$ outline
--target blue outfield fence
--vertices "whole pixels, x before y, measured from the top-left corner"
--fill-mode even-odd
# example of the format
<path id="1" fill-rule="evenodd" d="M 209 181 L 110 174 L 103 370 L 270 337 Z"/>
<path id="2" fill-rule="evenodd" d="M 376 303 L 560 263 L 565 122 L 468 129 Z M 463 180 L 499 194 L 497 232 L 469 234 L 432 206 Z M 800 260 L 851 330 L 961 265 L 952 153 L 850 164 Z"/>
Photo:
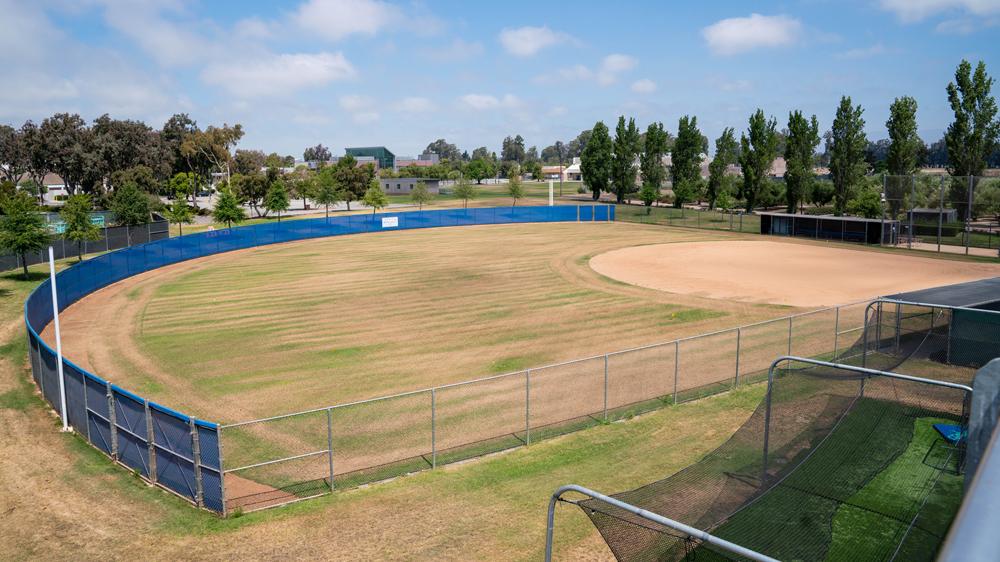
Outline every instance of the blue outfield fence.
<path id="1" fill-rule="evenodd" d="M 197 419 L 142 398 L 83 369 L 64 357 L 63 370 L 68 424 L 95 447 L 145 479 L 211 511 L 225 514 L 225 496 L 218 424 Z M 212 231 L 154 241 L 117 250 L 74 265 L 57 274 L 57 297 L 60 311 L 94 291 L 131 276 L 182 261 L 230 251 L 305 239 L 372 232 L 453 226 L 545 222 L 612 222 L 616 214 L 614 205 L 480 208 L 355 215 L 319 219 L 295 220 Z M 53 319 L 51 283 L 46 279 L 29 296 L 25 303 L 25 320 L 29 341 L 29 356 L 33 378 L 45 399 L 58 412 L 62 408 L 56 352 L 38 335 Z"/>

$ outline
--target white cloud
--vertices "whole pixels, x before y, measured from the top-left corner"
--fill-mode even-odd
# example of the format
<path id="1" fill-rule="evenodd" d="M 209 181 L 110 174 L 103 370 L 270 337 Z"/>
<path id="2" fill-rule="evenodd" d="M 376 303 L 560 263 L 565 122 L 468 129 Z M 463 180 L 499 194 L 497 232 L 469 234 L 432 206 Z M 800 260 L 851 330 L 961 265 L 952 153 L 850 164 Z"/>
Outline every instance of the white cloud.
<path id="1" fill-rule="evenodd" d="M 483 43 L 476 41 L 466 41 L 457 37 L 449 44 L 439 47 L 424 47 L 420 52 L 426 57 L 437 62 L 454 62 L 468 60 L 482 54 L 484 50 Z"/>
<path id="2" fill-rule="evenodd" d="M 564 80 L 573 81 L 594 81 L 603 86 L 607 86 L 616 82 L 620 75 L 631 70 L 639 63 L 634 57 L 622 54 L 612 54 L 604 57 L 595 71 L 585 65 L 579 64 L 557 70 L 557 74 Z M 547 76 L 540 76 L 537 81 L 542 82 L 551 81 Z"/>
<path id="3" fill-rule="evenodd" d="M 380 114 L 375 111 L 362 111 L 364 112 L 355 113 L 352 117 L 355 123 L 362 124 L 367 124 L 375 122 L 380 119 Z"/>
<path id="4" fill-rule="evenodd" d="M 377 0 L 307 0 L 292 16 L 292 21 L 302 28 L 328 40 L 337 41 L 354 34 L 372 36 L 387 26 L 397 22 L 401 19 L 401 13 L 396 6 Z"/>
<path id="5" fill-rule="evenodd" d="M 569 80 L 583 81 L 592 79 L 594 76 L 594 72 L 582 64 L 578 64 L 571 67 L 564 68 L 558 70 L 558 74 L 564 79 Z"/>
<path id="6" fill-rule="evenodd" d="M 276 35 L 270 25 L 257 17 L 251 17 L 237 22 L 234 27 L 234 31 L 238 36 L 250 39 L 271 39 Z"/>
<path id="7" fill-rule="evenodd" d="M 348 111 L 358 111 L 372 107 L 374 104 L 373 100 L 367 97 L 359 95 L 344 95 L 339 98 L 339 105 L 344 109 Z"/>
<path id="8" fill-rule="evenodd" d="M 399 111 L 411 113 L 420 113 L 433 111 L 435 107 L 434 103 L 429 99 L 422 97 L 406 97 L 399 101 L 394 107 Z"/>
<path id="9" fill-rule="evenodd" d="M 302 89 L 326 84 L 330 82 L 354 77 L 356 73 L 354 68 L 341 52 L 333 53 L 324 52 L 313 54 L 304 53 L 296 54 L 284 54 L 261 57 L 255 57 L 251 60 L 214 63 L 204 68 L 201 74 L 202 80 L 207 83 L 222 87 L 235 96 L 244 98 L 283 95 Z"/>
<path id="10" fill-rule="evenodd" d="M 569 110 L 564 106 L 555 106 L 549 110 L 548 115 L 551 117 L 560 117 L 568 114 Z"/>
<path id="11" fill-rule="evenodd" d="M 802 31 L 802 23 L 798 20 L 784 15 L 766 16 L 754 13 L 747 17 L 738 17 L 724 19 L 702 29 L 702 34 L 712 52 L 721 55 L 733 55 L 759 48 L 777 47 L 791 45 L 799 39 Z"/>
<path id="12" fill-rule="evenodd" d="M 649 79 L 641 79 L 632 83 L 631 90 L 636 93 L 646 94 L 654 92 L 658 89 L 656 83 Z"/>
<path id="13" fill-rule="evenodd" d="M 504 28 L 499 35 L 500 43 L 510 54 L 521 57 L 531 56 L 545 48 L 559 44 L 573 41 L 572 37 L 566 33 L 554 31 L 547 26 L 536 27 L 531 25 L 517 28 Z"/>
<path id="14" fill-rule="evenodd" d="M 951 19 L 942 21 L 935 26 L 935 31 L 940 34 L 961 35 L 967 35 L 983 29 L 994 27 L 1000 25 L 1000 18 L 965 17 L 961 18 Z"/>
<path id="15" fill-rule="evenodd" d="M 923 20 L 933 15 L 944 12 L 962 12 L 977 16 L 985 16 L 1000 13 L 1000 0 L 881 0 L 880 4 L 883 10 L 894 13 L 899 20 L 905 23 L 911 23 Z"/>
<path id="16" fill-rule="evenodd" d="M 881 43 L 876 43 L 868 47 L 860 47 L 851 49 L 837 54 L 836 58 L 852 60 L 872 58 L 873 57 L 889 53 L 890 51 Z"/>
<path id="17" fill-rule="evenodd" d="M 748 80 L 742 79 L 735 79 L 737 80 L 725 81 L 718 84 L 719 90 L 726 92 L 743 92 L 751 90 L 753 87 L 752 83 Z"/>
<path id="18" fill-rule="evenodd" d="M 201 25 L 194 22 L 178 23 L 165 16 L 163 12 L 170 11 L 175 12 L 179 10 L 178 5 L 147 2 L 132 2 L 124 0 L 103 0 L 105 22 L 113 29 L 132 40 L 144 51 L 161 65 L 172 66 L 193 65 L 218 52 L 217 46 L 196 31 L 201 30 Z"/>
<path id="19" fill-rule="evenodd" d="M 520 99 L 511 94 L 507 94 L 500 98 L 492 95 L 480 94 L 467 94 L 460 97 L 459 101 L 467 107 L 478 111 L 502 108 L 515 108 L 521 105 Z"/>

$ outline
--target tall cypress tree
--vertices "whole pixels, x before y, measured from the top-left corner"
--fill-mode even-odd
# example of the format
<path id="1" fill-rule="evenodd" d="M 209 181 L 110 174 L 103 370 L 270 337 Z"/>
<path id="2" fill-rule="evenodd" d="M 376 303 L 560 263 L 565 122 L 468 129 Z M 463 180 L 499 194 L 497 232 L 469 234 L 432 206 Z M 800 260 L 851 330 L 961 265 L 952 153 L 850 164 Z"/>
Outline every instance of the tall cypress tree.
<path id="1" fill-rule="evenodd" d="M 607 126 L 599 120 L 592 129 L 591 135 L 581 155 L 581 171 L 584 181 L 592 192 L 592 196 L 595 201 L 599 199 L 601 192 L 610 190 L 613 157 L 612 144 Z"/>
<path id="2" fill-rule="evenodd" d="M 626 196 L 635 189 L 636 179 L 636 166 L 635 161 L 639 148 L 639 133 L 634 120 L 630 118 L 626 124 L 625 117 L 620 115 L 616 129 L 616 134 L 613 144 L 612 179 L 617 201 L 619 204 L 623 203 Z"/>
<path id="3" fill-rule="evenodd" d="M 787 212 L 794 213 L 800 203 L 808 192 L 814 177 L 813 166 L 815 159 L 815 150 L 820 142 L 818 122 L 814 114 L 808 121 L 801 111 L 797 110 L 789 114 L 788 131 L 784 155 L 787 167 L 785 177 Z"/>
<path id="4" fill-rule="evenodd" d="M 830 141 L 830 169 L 835 191 L 834 196 L 835 215 L 839 216 L 844 213 L 853 188 L 861 179 L 866 172 L 865 151 L 868 142 L 864 132 L 863 108 L 859 105 L 853 106 L 850 97 L 842 96 L 832 127 Z"/>
<path id="5" fill-rule="evenodd" d="M 888 174 L 893 175 L 910 175 L 916 172 L 919 165 L 919 158 L 922 141 L 918 135 L 916 118 L 917 104 L 916 99 L 907 96 L 894 99 L 890 107 L 890 116 L 886 123 L 890 142 L 886 161 Z"/>
<path id="6" fill-rule="evenodd" d="M 709 178 L 706 195 L 710 209 L 714 209 L 719 196 L 724 192 L 726 171 L 729 165 L 737 162 L 739 154 L 739 146 L 736 140 L 733 128 L 729 127 L 724 129 L 721 135 L 715 142 L 716 150 L 715 157 L 709 165 Z"/>
<path id="7" fill-rule="evenodd" d="M 674 206 L 680 208 L 684 203 L 693 199 L 701 178 L 701 154 L 704 148 L 705 142 L 697 126 L 697 116 L 684 116 L 679 119 L 678 133 L 671 156 L 674 199 Z"/>
<path id="8" fill-rule="evenodd" d="M 743 196 L 745 200 L 747 212 L 751 212 L 755 207 L 758 197 L 767 181 L 770 170 L 778 150 L 778 135 L 776 129 L 776 120 L 772 118 L 768 120 L 760 108 L 750 118 L 747 132 L 741 136 L 741 151 L 739 159 L 743 175 Z"/>

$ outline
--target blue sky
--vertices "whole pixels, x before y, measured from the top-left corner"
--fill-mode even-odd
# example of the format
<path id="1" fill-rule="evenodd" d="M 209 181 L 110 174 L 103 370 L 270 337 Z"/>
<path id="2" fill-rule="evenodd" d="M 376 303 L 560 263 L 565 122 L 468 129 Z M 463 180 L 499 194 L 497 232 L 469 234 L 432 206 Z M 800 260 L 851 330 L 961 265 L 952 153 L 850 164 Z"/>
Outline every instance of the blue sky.
<path id="1" fill-rule="evenodd" d="M 894 97 L 908 94 L 918 99 L 920 131 L 928 143 L 938 139 L 951 119 L 944 89 L 961 58 L 985 61 L 992 75 L 1000 78 L 1000 0 L 809 0 L 774 2 L 516 2 L 336 0 L 247 1 L 143 0 L 0 0 L 0 121 L 17 125 L 61 111 L 78 112 L 89 120 L 105 112 L 120 118 L 137 118 L 157 127 L 174 112 L 187 112 L 202 125 L 241 122 L 248 132 L 239 146 L 300 156 L 304 147 L 321 142 L 339 153 L 346 145 L 386 145 L 398 155 L 413 155 L 441 136 L 467 150 L 483 145 L 498 151 L 503 136 L 518 134 L 540 149 L 558 139 L 568 140 L 600 118 L 611 126 L 620 114 L 635 117 L 641 126 L 660 120 L 673 131 L 681 114 L 695 114 L 704 133 L 714 140 L 724 126 L 745 129 L 748 115 L 759 106 L 783 125 L 791 108 L 817 115 L 825 131 L 842 94 L 863 105 L 870 139 L 883 138 L 888 107 Z"/>

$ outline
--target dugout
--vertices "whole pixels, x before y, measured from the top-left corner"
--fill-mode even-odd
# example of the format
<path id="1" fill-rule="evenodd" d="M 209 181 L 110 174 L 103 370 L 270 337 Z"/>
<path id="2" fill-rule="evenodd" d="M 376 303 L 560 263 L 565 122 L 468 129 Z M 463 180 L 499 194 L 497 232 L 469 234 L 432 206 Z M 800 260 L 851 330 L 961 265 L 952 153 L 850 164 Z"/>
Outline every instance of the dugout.
<path id="1" fill-rule="evenodd" d="M 884 299 L 952 309 L 948 325 L 941 328 L 947 330 L 947 355 L 949 364 L 982 366 L 1000 355 L 1000 277 L 889 295 Z"/>
<path id="2" fill-rule="evenodd" d="M 856 217 L 821 215 L 807 215 L 772 212 L 760 212 L 760 234 L 802 237 L 825 240 L 847 241 L 869 244 L 895 244 L 899 236 L 900 224 L 898 220 L 869 219 Z"/>

